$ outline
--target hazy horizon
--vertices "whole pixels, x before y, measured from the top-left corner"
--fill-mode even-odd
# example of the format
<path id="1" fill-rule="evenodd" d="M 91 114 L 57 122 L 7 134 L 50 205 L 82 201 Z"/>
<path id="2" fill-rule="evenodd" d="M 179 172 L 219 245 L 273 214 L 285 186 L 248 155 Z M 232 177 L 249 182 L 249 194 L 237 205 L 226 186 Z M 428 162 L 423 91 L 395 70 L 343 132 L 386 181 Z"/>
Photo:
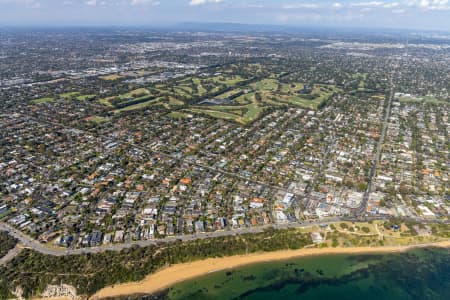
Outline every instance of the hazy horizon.
<path id="1" fill-rule="evenodd" d="M 187 22 L 206 23 L 223 23 L 279 25 L 294 27 L 377 28 L 396 29 L 429 30 L 450 31 L 450 0 L 406 0 L 366 1 L 362 0 L 322 1 L 304 1 L 246 0 L 242 1 L 232 0 L 179 0 L 161 1 L 153 0 L 67 0 L 63 1 L 49 0 L 0 0 L 0 25 L 5 26 L 48 26 L 53 27 L 76 26 L 103 26 L 164 27 Z"/>

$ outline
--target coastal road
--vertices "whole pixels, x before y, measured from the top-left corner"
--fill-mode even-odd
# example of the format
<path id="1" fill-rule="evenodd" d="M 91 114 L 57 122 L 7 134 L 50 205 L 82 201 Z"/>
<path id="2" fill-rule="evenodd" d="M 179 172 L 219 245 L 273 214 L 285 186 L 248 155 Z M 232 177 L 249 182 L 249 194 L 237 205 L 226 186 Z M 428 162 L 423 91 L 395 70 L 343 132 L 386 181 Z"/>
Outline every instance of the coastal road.
<path id="1" fill-rule="evenodd" d="M 218 231 L 207 233 L 200 233 L 192 235 L 182 235 L 157 239 L 135 241 L 118 244 L 110 244 L 93 247 L 74 249 L 61 248 L 57 247 L 53 247 L 47 244 L 43 244 L 9 225 L 0 221 L 0 231 L 6 231 L 20 241 L 22 247 L 17 247 L 8 253 L 8 258 L 0 260 L 0 265 L 13 259 L 19 253 L 21 248 L 28 248 L 46 255 L 59 256 L 69 255 L 92 254 L 108 251 L 118 251 L 135 246 L 145 247 L 147 246 L 173 242 L 178 240 L 185 241 L 189 241 L 199 239 L 213 238 L 230 236 L 249 233 L 258 233 L 270 228 L 278 229 L 295 228 L 306 228 L 317 225 L 327 225 L 343 221 L 357 222 L 358 220 L 354 218 L 339 218 L 335 217 L 324 220 L 297 222 L 281 224 L 272 224 L 258 227 Z M 378 217 L 371 217 L 370 220 L 387 220 L 388 216 L 380 216 Z M 417 222 L 418 221 L 425 222 L 425 220 L 409 219 L 408 220 Z M 428 223 L 436 223 L 440 221 L 436 220 L 434 221 L 428 221 Z M 441 223 L 449 224 L 450 221 L 445 221 Z"/>
<path id="2" fill-rule="evenodd" d="M 65 254 L 58 250 L 54 250 L 44 245 L 32 238 L 11 226 L 5 223 L 1 222 L 0 222 L 0 231 L 5 231 L 9 233 L 9 234 L 19 240 L 23 247 L 24 248 L 30 248 L 38 252 L 40 252 L 44 254 L 55 255 L 60 255 Z"/>
<path id="3" fill-rule="evenodd" d="M 139 246 L 143 247 L 158 244 L 172 242 L 177 240 L 186 241 L 218 237 L 222 237 L 250 233 L 258 233 L 270 228 L 278 229 L 295 228 L 303 228 L 318 225 L 325 225 L 341 221 L 341 218 L 328 218 L 330 219 L 299 223 L 274 224 L 256 227 L 241 229 L 226 230 L 204 233 L 200 233 L 192 235 L 182 235 L 157 239 L 145 240 L 116 244 L 107 244 L 96 247 L 92 247 L 73 249 L 55 247 L 45 244 L 43 244 L 18 230 L 3 222 L 0 222 L 0 231 L 6 231 L 14 237 L 18 239 L 22 245 L 22 248 L 28 248 L 43 254 L 55 256 L 76 255 L 90 253 L 96 253 L 108 251 L 118 251 L 135 246 Z"/>

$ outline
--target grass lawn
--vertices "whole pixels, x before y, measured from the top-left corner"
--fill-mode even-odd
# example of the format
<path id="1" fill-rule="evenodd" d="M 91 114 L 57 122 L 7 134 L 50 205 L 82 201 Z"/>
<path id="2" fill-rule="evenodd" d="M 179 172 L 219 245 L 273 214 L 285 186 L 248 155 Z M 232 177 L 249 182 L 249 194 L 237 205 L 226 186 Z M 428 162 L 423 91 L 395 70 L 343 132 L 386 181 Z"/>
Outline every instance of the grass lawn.
<path id="1" fill-rule="evenodd" d="M 252 103 L 254 98 L 255 94 L 253 91 L 252 93 L 244 94 L 238 97 L 234 100 L 235 102 L 243 105 L 247 105 Z"/>
<path id="2" fill-rule="evenodd" d="M 304 85 L 301 83 L 288 83 L 290 84 L 283 83 L 282 85 L 281 92 L 284 93 L 296 93 L 304 88 Z"/>
<path id="3" fill-rule="evenodd" d="M 154 97 L 151 95 L 144 95 L 136 98 L 134 98 L 128 99 L 130 98 L 124 99 L 125 100 L 115 104 L 120 107 L 119 105 L 125 105 L 130 102 L 137 101 L 142 101 L 149 100 Z"/>
<path id="4" fill-rule="evenodd" d="M 214 111 L 223 112 L 227 114 L 233 114 L 237 115 L 234 117 L 236 118 L 243 115 L 243 112 L 244 106 L 211 106 L 203 107 L 198 106 L 192 108 L 195 109 L 205 111 Z"/>
<path id="5" fill-rule="evenodd" d="M 114 99 L 116 97 L 107 97 L 109 98 L 105 98 L 98 100 L 99 102 L 100 103 L 108 107 L 115 107 L 111 104 L 110 100 Z"/>
<path id="6" fill-rule="evenodd" d="M 274 79 L 266 79 L 262 80 L 252 84 L 251 86 L 256 90 L 260 92 L 265 91 L 270 91 L 275 92 L 278 86 L 278 81 Z"/>
<path id="7" fill-rule="evenodd" d="M 289 103 L 314 110 L 316 110 L 319 106 L 321 104 L 325 101 L 327 101 L 330 96 L 334 93 L 339 91 L 339 89 L 332 85 L 314 85 L 311 95 L 317 95 L 314 99 L 309 99 L 300 94 L 295 95 L 287 97 L 283 97 L 283 99 L 288 101 Z"/>
<path id="8" fill-rule="evenodd" d="M 191 97 L 192 93 L 192 89 L 190 87 L 184 86 L 174 86 L 175 94 L 177 96 L 187 97 Z"/>
<path id="9" fill-rule="evenodd" d="M 241 92 L 241 89 L 234 89 L 232 90 L 231 90 L 227 92 L 221 94 L 215 97 L 216 98 L 223 99 L 228 98 L 232 96 Z"/>
<path id="10" fill-rule="evenodd" d="M 237 121 L 241 123 L 245 123 L 246 124 L 254 121 L 259 118 L 259 117 L 264 110 L 264 108 L 259 106 L 258 105 L 257 103 L 253 103 L 251 104 L 245 106 L 245 107 L 247 110 L 244 116 L 242 117 L 237 118 Z"/>
<path id="11" fill-rule="evenodd" d="M 42 98 L 31 100 L 31 103 L 36 104 L 46 103 L 50 102 L 54 102 L 55 100 L 54 98 L 50 97 L 44 97 L 46 98 Z"/>
<path id="12" fill-rule="evenodd" d="M 169 97 L 169 104 L 172 105 L 177 106 L 184 105 L 184 102 L 173 97 Z"/>
<path id="13" fill-rule="evenodd" d="M 144 88 L 140 88 L 133 90 L 127 93 L 123 94 L 119 96 L 122 99 L 133 98 L 142 96 L 151 94 L 151 93 L 148 89 Z"/>
<path id="14" fill-rule="evenodd" d="M 190 111 L 198 113 L 204 113 L 216 118 L 220 118 L 235 121 L 242 124 L 247 124 L 256 120 L 260 117 L 264 110 L 269 106 L 294 105 L 313 110 L 315 110 L 334 93 L 340 90 L 331 85 L 314 85 L 310 95 L 304 95 L 296 93 L 303 88 L 303 84 L 299 83 L 282 84 L 282 88 L 289 92 L 283 93 L 277 93 L 278 81 L 274 79 L 266 79 L 250 85 L 256 91 L 246 94 L 240 96 L 235 99 L 235 105 L 222 105 L 202 107 L 196 106 L 192 107 Z M 218 96 L 224 98 L 233 94 L 237 90 L 233 90 Z M 256 101 L 256 93 L 261 94 L 261 101 Z"/>
<path id="15" fill-rule="evenodd" d="M 157 98 L 146 102 L 139 103 L 134 105 L 127 106 L 119 109 L 114 110 L 113 113 L 117 114 L 117 113 L 139 109 L 145 108 L 149 106 L 160 104 L 162 104 L 161 100 L 163 99 L 161 98 Z"/>
<path id="16" fill-rule="evenodd" d="M 112 119 L 108 117 L 97 116 L 93 116 L 88 118 L 85 120 L 99 124 L 110 121 Z"/>
<path id="17" fill-rule="evenodd" d="M 294 83 L 279 83 L 279 81 L 275 79 L 270 78 L 262 80 L 251 85 L 255 92 L 261 93 L 262 102 L 271 106 L 275 105 L 277 106 L 285 104 L 289 104 L 315 110 L 320 104 L 328 99 L 331 95 L 339 90 L 334 85 L 314 85 L 311 95 L 317 95 L 313 98 L 308 100 L 308 96 L 297 93 L 304 88 L 304 84 L 296 82 Z M 244 95 L 236 99 L 240 103 L 248 105 L 249 96 L 253 96 L 253 92 L 252 94 Z M 277 89 L 279 84 L 281 85 L 281 89 L 280 93 L 277 93 Z"/>
<path id="18" fill-rule="evenodd" d="M 321 101 L 319 100 L 320 101 L 316 100 L 320 98 L 320 97 L 313 100 L 305 99 L 299 96 L 290 96 L 292 97 L 284 98 L 285 99 L 286 99 L 288 103 L 313 110 L 317 109 L 317 108 Z"/>
<path id="19" fill-rule="evenodd" d="M 180 89 L 184 92 L 183 93 L 191 95 L 192 93 L 192 88 L 190 86 L 186 85 L 179 85 L 181 86 L 177 86 L 176 88 Z"/>
<path id="20" fill-rule="evenodd" d="M 177 111 L 175 111 L 170 113 L 166 116 L 168 116 L 172 118 L 190 118 L 192 115 L 185 113 Z"/>
<path id="21" fill-rule="evenodd" d="M 201 79 L 199 78 L 193 78 L 194 85 L 195 84 L 197 87 L 198 91 L 198 95 L 203 95 L 207 93 L 207 90 L 202 86 Z"/>
<path id="22" fill-rule="evenodd" d="M 241 76 L 231 76 L 227 75 L 223 74 L 225 75 L 221 75 L 210 78 L 207 79 L 210 80 L 211 80 L 217 83 L 225 84 L 230 86 L 235 85 L 235 84 L 244 80 Z"/>
<path id="23" fill-rule="evenodd" d="M 427 96 L 407 97 L 400 97 L 399 100 L 400 102 L 409 103 L 407 102 L 414 103 L 418 103 L 437 104 L 450 103 L 446 101 L 438 99 L 434 96 L 432 95 L 427 95 Z"/>
<path id="24" fill-rule="evenodd" d="M 193 108 L 193 109 L 186 110 L 189 111 L 196 113 L 201 113 L 209 115 L 216 118 L 220 118 L 223 119 L 236 121 L 237 115 L 224 112 L 220 111 L 211 110 L 203 109 L 197 109 Z"/>
<path id="25" fill-rule="evenodd" d="M 81 95 L 76 97 L 76 99 L 80 101 L 93 100 L 96 96 L 95 94 L 92 94 L 88 95 Z"/>
<path id="26" fill-rule="evenodd" d="M 285 105 L 289 104 L 287 102 L 283 102 L 277 101 L 273 99 L 271 99 L 267 97 L 263 97 L 263 102 L 268 105 L 271 106 L 278 106 Z"/>
<path id="27" fill-rule="evenodd" d="M 215 118 L 230 120 L 243 124 L 247 124 L 259 118 L 267 107 L 286 106 L 298 106 L 314 110 L 318 108 L 323 102 L 327 101 L 332 94 L 340 90 L 335 85 L 317 84 L 313 85 L 311 94 L 303 94 L 297 93 L 304 88 L 304 84 L 296 82 L 290 83 L 282 83 L 273 76 L 248 85 L 237 88 L 232 88 L 246 78 L 225 73 L 208 77 L 196 76 L 180 79 L 170 86 L 164 83 L 158 83 L 150 89 L 141 88 L 119 95 L 98 100 L 102 104 L 115 109 L 114 113 L 141 109 L 151 106 L 161 105 L 170 110 L 177 106 L 189 105 L 185 109 L 169 115 L 175 117 L 184 116 L 186 112 L 199 113 L 205 114 Z M 207 94 L 212 94 L 226 87 L 230 90 L 215 97 L 218 98 L 228 98 L 237 95 L 232 104 L 203 106 L 185 103 L 179 99 L 188 99 L 193 97 L 205 100 Z M 152 99 L 155 95 L 162 95 L 155 99 Z M 243 91 L 248 93 L 238 96 Z M 144 102 L 135 104 L 139 100 Z M 277 92 L 279 86 L 281 91 Z"/>
<path id="28" fill-rule="evenodd" d="M 225 87 L 231 87 L 244 80 L 241 76 L 232 76 L 228 74 L 223 74 L 223 75 L 208 77 L 200 77 L 196 76 L 192 77 L 184 78 L 169 86 L 163 83 L 155 85 L 155 89 L 156 89 L 164 95 L 171 95 L 175 97 L 191 98 L 194 96 L 198 96 L 202 97 L 209 93 L 214 93 L 219 91 Z M 222 95 L 218 97 L 224 97 L 234 94 L 231 92 L 227 92 L 227 95 Z"/>
<path id="29" fill-rule="evenodd" d="M 234 106 L 215 105 L 209 105 L 207 106 L 194 106 L 191 108 L 206 110 L 212 110 L 225 111 L 229 111 L 238 110 L 244 107 L 240 105 Z"/>
<path id="30" fill-rule="evenodd" d="M 105 80 L 109 81 L 112 81 L 117 80 L 123 78 L 123 76 L 116 74 L 110 74 L 112 75 L 102 76 L 99 78 Z"/>
<path id="31" fill-rule="evenodd" d="M 122 102 L 123 103 L 127 101 L 128 99 L 132 99 L 129 101 L 133 101 L 151 95 L 151 93 L 148 89 L 144 88 L 138 88 L 140 89 L 133 90 L 127 93 L 121 95 L 109 97 L 97 100 L 100 101 L 98 102 L 106 106 L 110 107 L 114 107 L 114 105 L 110 101 L 118 98 L 122 100 L 127 100 Z"/>
<path id="32" fill-rule="evenodd" d="M 198 107 L 190 109 L 193 112 L 204 113 L 216 118 L 220 118 L 229 120 L 233 120 L 237 122 L 242 124 L 246 124 L 258 119 L 261 114 L 265 108 L 260 106 L 254 97 L 254 92 L 251 103 L 246 102 L 246 105 L 223 106 L 217 105 L 219 106 Z"/>
<path id="33" fill-rule="evenodd" d="M 79 96 L 80 94 L 80 92 L 67 92 L 69 93 L 64 93 L 59 95 L 60 98 L 67 99 L 73 98 L 75 96 Z"/>

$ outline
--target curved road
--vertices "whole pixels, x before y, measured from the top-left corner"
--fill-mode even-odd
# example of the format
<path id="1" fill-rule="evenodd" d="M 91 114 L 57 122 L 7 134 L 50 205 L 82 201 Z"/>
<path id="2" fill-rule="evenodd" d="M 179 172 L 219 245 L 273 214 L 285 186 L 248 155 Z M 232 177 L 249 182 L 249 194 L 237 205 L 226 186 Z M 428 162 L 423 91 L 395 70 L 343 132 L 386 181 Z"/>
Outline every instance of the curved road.
<path id="1" fill-rule="evenodd" d="M 159 239 L 136 241 L 124 243 L 103 245 L 96 247 L 92 247 L 75 249 L 71 249 L 52 247 L 41 243 L 9 225 L 0 221 L 0 231 L 6 231 L 20 241 L 21 247 L 17 246 L 13 249 L 4 257 L 0 261 L 0 265 L 6 263 L 14 258 L 19 253 L 21 248 L 28 248 L 43 254 L 55 256 L 73 255 L 77 255 L 89 253 L 93 254 L 108 251 L 118 251 L 135 246 L 139 246 L 144 247 L 157 244 L 173 242 L 177 240 L 186 241 L 216 237 L 221 237 L 249 233 L 258 233 L 270 228 L 278 229 L 295 228 L 305 228 L 317 225 L 328 225 L 334 223 L 344 221 L 357 222 L 361 220 L 354 218 L 329 218 L 325 220 L 307 221 L 300 223 L 273 224 L 252 228 L 248 228 L 236 230 L 235 229 L 223 231 L 219 231 L 208 233 L 202 233 L 191 235 L 184 235 L 169 237 L 163 239 Z M 433 220 L 427 221 L 416 218 L 406 218 L 405 220 L 417 222 L 437 223 L 440 222 L 450 225 L 450 221 L 445 221 Z M 368 217 L 367 220 L 388 220 L 389 216 Z"/>
<path id="2" fill-rule="evenodd" d="M 252 228 L 248 228 L 236 230 L 217 231 L 209 233 L 202 233 L 191 235 L 182 235 L 158 239 L 135 241 L 124 243 L 103 245 L 96 247 L 91 247 L 75 249 L 71 249 L 52 247 L 41 243 L 9 225 L 3 222 L 0 222 L 0 231 L 6 231 L 20 241 L 24 248 L 29 248 L 41 253 L 48 255 L 58 256 L 84 254 L 87 253 L 97 253 L 107 251 L 118 251 L 135 246 L 140 246 L 142 247 L 164 243 L 172 242 L 177 240 L 186 241 L 208 238 L 235 235 L 249 233 L 258 233 L 270 228 L 278 229 L 293 228 L 307 227 L 315 225 L 323 225 L 341 221 L 343 219 L 337 218 L 332 218 L 325 220 L 299 223 L 275 224 L 268 225 Z"/>

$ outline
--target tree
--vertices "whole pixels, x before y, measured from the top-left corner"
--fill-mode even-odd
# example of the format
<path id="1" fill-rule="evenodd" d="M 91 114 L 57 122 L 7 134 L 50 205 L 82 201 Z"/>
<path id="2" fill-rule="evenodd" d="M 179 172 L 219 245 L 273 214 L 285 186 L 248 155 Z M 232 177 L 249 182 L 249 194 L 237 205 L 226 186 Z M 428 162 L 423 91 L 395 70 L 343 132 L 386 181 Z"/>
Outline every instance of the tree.
<path id="1" fill-rule="evenodd" d="M 364 226 L 364 227 L 361 228 L 361 230 L 365 233 L 369 233 L 370 231 L 370 229 L 369 228 Z"/>

